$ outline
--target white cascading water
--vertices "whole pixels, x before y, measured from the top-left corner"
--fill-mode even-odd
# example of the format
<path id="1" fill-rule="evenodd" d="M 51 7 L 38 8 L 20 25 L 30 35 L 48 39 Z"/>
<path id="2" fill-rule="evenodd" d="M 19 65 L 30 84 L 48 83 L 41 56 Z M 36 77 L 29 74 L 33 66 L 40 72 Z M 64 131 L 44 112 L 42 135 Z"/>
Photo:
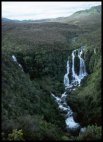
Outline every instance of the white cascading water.
<path id="1" fill-rule="evenodd" d="M 17 62 L 17 60 L 15 56 L 13 54 L 12 57 L 13 61 Z"/>
<path id="2" fill-rule="evenodd" d="M 64 82 L 65 86 L 70 87 L 68 86 L 69 82 L 69 78 L 68 78 L 70 66 L 69 68 L 69 59 L 67 62 L 67 72 L 64 76 Z"/>
<path id="3" fill-rule="evenodd" d="M 80 87 L 80 79 L 76 73 L 75 74 L 75 69 L 74 62 L 76 54 L 76 50 L 75 49 L 72 53 L 72 76 L 73 80 L 72 81 L 72 85 L 77 86 L 77 82 L 79 85 Z"/>
<path id="4" fill-rule="evenodd" d="M 22 65 L 18 63 L 17 58 L 16 59 L 15 55 L 12 55 L 12 57 L 13 61 L 17 63 L 18 65 L 22 70 L 23 72 L 23 68 Z"/>
<path id="5" fill-rule="evenodd" d="M 79 76 L 80 80 L 84 78 L 84 76 L 86 76 L 87 75 L 85 66 L 85 62 L 83 58 L 81 56 L 83 52 L 83 49 L 81 47 L 80 52 L 78 49 L 78 56 L 80 60 L 80 67 Z"/>
<path id="6" fill-rule="evenodd" d="M 69 59 L 67 62 L 66 69 L 67 67 L 67 72 L 64 76 L 64 78 L 65 92 L 60 96 L 62 97 L 59 97 L 55 96 L 52 92 L 51 94 L 55 99 L 55 100 L 57 103 L 59 107 L 59 108 L 61 111 L 66 113 L 65 116 L 66 120 L 65 118 L 66 125 L 69 130 L 75 130 L 80 129 L 80 124 L 75 122 L 73 117 L 73 113 L 71 109 L 67 104 L 66 102 L 66 98 L 68 94 L 67 95 L 66 90 L 72 91 L 70 90 L 75 90 L 76 85 L 77 86 L 80 86 L 81 80 L 86 76 L 87 76 L 86 68 L 85 66 L 85 62 L 83 58 L 81 57 L 83 53 L 84 47 L 82 47 L 78 49 L 72 51 L 72 67 L 71 65 L 72 70 L 71 77 L 71 82 L 69 77 L 70 76 L 68 76 L 70 72 L 70 68 Z M 79 71 L 79 75 L 76 74 L 75 69 L 75 59 L 76 55 L 78 57 L 80 62 Z M 82 127 L 81 130 L 83 129 Z M 79 54 L 76 54 L 77 53 Z"/>
<path id="7" fill-rule="evenodd" d="M 68 82 L 70 82 L 68 77 L 69 71 L 64 75 L 64 81 L 65 89 L 73 87 L 79 85 L 80 86 L 81 81 L 86 75 L 87 77 L 86 67 L 85 66 L 85 62 L 83 58 L 81 57 L 83 53 L 83 47 L 80 48 L 72 51 L 72 77 L 71 84 Z M 75 66 L 74 61 L 75 63 L 75 57 L 77 56 L 78 57 L 80 61 L 79 74 L 78 76 L 75 72 Z M 67 70 L 70 70 L 70 65 L 69 65 L 67 66 Z M 69 61 L 68 59 L 67 63 L 69 64 Z M 78 55 L 76 55 L 76 53 L 77 51 Z"/>

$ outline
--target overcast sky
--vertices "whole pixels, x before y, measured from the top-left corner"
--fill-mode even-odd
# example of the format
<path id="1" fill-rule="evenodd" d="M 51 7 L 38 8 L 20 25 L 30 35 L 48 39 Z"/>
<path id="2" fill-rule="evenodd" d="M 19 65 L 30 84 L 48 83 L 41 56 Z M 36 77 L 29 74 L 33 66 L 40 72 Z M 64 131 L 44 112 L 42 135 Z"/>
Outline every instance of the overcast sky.
<path id="1" fill-rule="evenodd" d="M 68 16 L 72 14 L 77 11 L 85 9 L 87 9 L 93 6 L 99 5 L 102 3 L 100 2 L 2 2 L 2 17 L 4 17 L 12 19 L 17 19 L 22 20 L 27 19 L 25 20 L 32 19 L 36 20 L 39 19 L 43 19 L 50 18 L 63 17 Z"/>

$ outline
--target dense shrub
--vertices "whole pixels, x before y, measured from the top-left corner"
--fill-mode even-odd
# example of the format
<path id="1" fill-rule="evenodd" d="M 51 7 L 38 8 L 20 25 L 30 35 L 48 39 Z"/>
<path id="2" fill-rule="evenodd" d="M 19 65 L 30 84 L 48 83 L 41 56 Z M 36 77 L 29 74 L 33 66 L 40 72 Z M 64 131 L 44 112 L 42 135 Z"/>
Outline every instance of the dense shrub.
<path id="1" fill-rule="evenodd" d="M 84 133 L 79 135 L 77 139 L 80 140 L 101 140 L 102 138 L 102 128 L 97 126 L 98 125 L 88 125 L 88 127 L 87 127 L 85 132 Z"/>
<path id="2" fill-rule="evenodd" d="M 23 141 L 24 139 L 23 138 L 23 134 L 22 130 L 20 130 L 14 129 L 11 134 L 8 134 L 8 138 L 6 138 L 10 141 Z"/>

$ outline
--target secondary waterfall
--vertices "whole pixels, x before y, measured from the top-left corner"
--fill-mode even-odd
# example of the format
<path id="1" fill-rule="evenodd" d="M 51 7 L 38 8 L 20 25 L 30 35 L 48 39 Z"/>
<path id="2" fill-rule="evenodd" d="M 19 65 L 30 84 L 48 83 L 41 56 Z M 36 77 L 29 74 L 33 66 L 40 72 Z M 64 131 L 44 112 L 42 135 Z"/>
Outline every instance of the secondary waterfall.
<path id="1" fill-rule="evenodd" d="M 65 121 L 67 128 L 68 129 L 74 131 L 79 129 L 80 131 L 80 124 L 75 122 L 73 117 L 73 113 L 71 109 L 67 104 L 66 102 L 66 98 L 68 94 L 67 93 L 66 94 L 67 90 L 71 91 L 75 89 L 78 86 L 80 86 L 81 80 L 86 76 L 87 76 L 86 68 L 85 66 L 85 62 L 83 58 L 82 57 L 83 52 L 84 48 L 84 46 L 83 46 L 80 48 L 72 51 L 71 59 L 72 63 L 71 65 L 70 63 L 70 59 L 67 60 L 67 64 L 66 65 L 67 71 L 65 75 L 64 76 L 64 80 L 65 92 L 60 96 L 62 97 L 59 97 L 55 96 L 52 92 L 51 95 L 55 98 L 55 102 L 56 101 L 58 105 L 60 110 L 65 113 Z M 75 60 L 76 56 L 79 60 L 79 73 L 77 74 L 75 70 Z M 71 74 L 70 72 L 71 69 Z"/>
<path id="2" fill-rule="evenodd" d="M 12 57 L 13 61 L 17 63 L 18 65 L 22 70 L 23 72 L 23 68 L 22 65 L 18 63 L 17 58 L 16 59 L 15 55 L 12 55 Z"/>

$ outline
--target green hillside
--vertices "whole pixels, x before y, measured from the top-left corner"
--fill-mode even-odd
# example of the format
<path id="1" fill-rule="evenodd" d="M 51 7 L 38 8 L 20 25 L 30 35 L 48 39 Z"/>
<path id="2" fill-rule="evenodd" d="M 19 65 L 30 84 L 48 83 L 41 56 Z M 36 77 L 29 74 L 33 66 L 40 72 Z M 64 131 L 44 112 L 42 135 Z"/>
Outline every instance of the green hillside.
<path id="1" fill-rule="evenodd" d="M 92 25 L 96 24 L 100 24 L 100 22 L 98 22 L 98 20 L 101 21 L 101 5 L 93 7 L 90 8 L 90 9 L 78 11 L 71 15 L 72 16 L 66 17 L 56 18 L 51 21 L 57 22 L 73 24 L 80 26 L 85 26 L 86 28 L 87 25 L 92 26 L 89 24 L 94 24 Z"/>
<path id="2" fill-rule="evenodd" d="M 83 140 L 88 139 L 92 140 L 101 138 L 101 56 L 101 7 L 97 6 L 87 10 L 81 11 L 75 13 L 71 16 L 67 18 L 63 18 L 62 21 L 51 22 L 35 23 L 31 23 L 26 21 L 19 22 L 15 22 L 7 20 L 2 20 L 2 139 L 5 140 Z M 50 94 L 52 92 L 60 96 L 64 91 L 63 78 L 66 71 L 66 62 L 72 51 L 81 46 L 86 46 L 86 51 L 85 49 L 84 55 L 88 76 L 82 81 L 82 85 L 75 90 L 71 92 L 67 99 L 68 103 L 74 111 L 76 116 L 75 119 L 80 122 L 82 126 L 86 126 L 87 130 L 84 135 L 74 136 L 67 132 L 65 124 L 65 118 L 62 116 Z M 23 72 L 16 62 L 13 62 L 12 55 L 16 55 L 17 61 L 23 66 Z"/>

